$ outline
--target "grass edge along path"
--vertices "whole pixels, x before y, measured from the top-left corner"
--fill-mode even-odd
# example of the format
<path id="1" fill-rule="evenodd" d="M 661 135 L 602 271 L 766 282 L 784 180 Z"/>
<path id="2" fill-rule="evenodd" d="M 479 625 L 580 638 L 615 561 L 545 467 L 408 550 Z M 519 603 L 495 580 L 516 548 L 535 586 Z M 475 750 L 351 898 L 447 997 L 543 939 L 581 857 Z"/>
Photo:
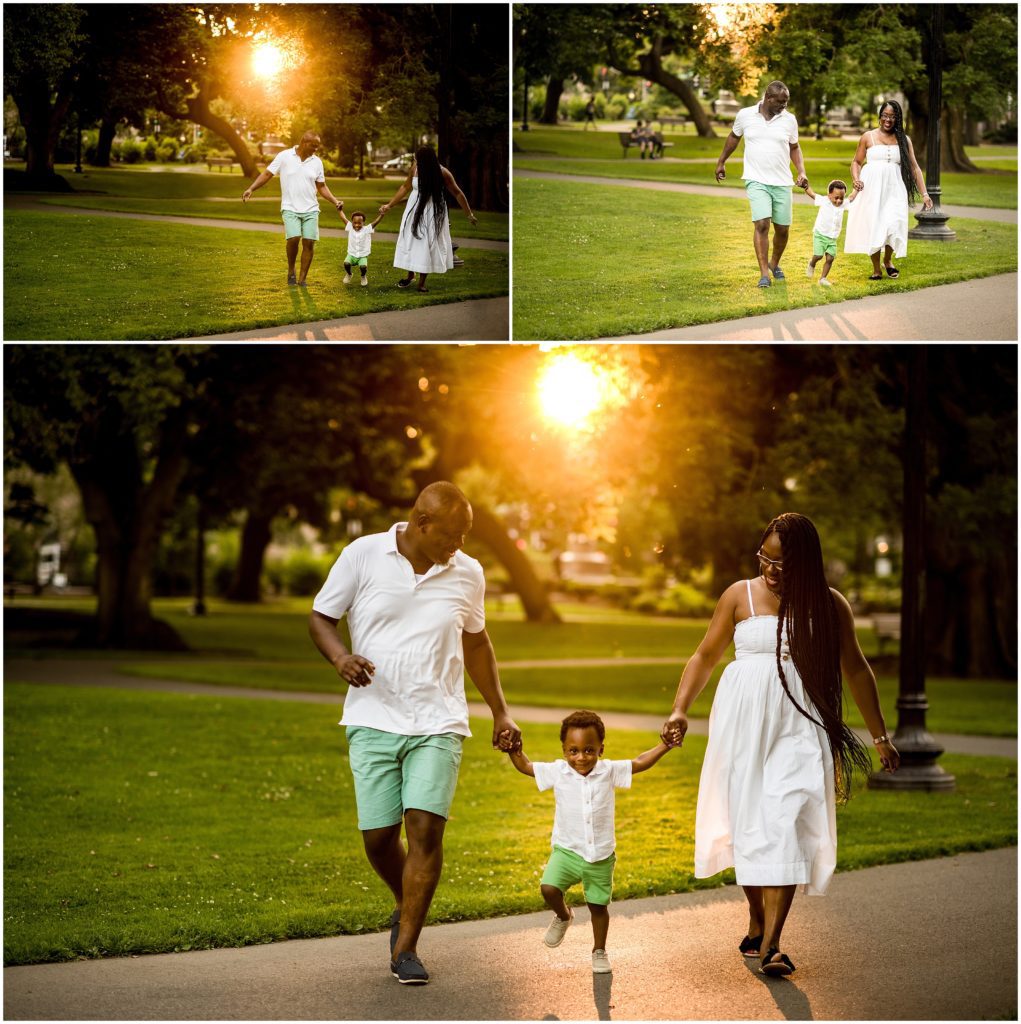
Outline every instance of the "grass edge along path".
<path id="1" fill-rule="evenodd" d="M 5 964 L 253 944 L 275 940 L 380 930 L 387 921 L 391 899 L 364 859 L 356 826 L 344 738 L 333 708 L 187 696 L 9 684 L 5 689 Z M 537 881 L 547 854 L 554 805 L 487 745 L 487 721 L 473 720 L 474 739 L 466 743 L 458 792 L 446 834 L 444 872 L 429 920 L 434 923 L 540 910 Z M 958 779 L 955 793 L 907 794 L 860 790 L 838 814 L 840 870 L 1016 844 L 1016 761 L 948 755 L 941 760 Z M 693 737 L 617 800 L 617 899 L 711 887 L 733 880 L 731 873 L 706 881 L 691 878 L 694 806 L 704 738 Z M 541 761 L 559 756 L 557 727 L 537 726 L 529 730 L 529 755 Z M 634 756 L 655 738 L 616 730 L 608 734 L 606 757 Z"/>
<path id="2" fill-rule="evenodd" d="M 784 262 L 787 282 L 764 290 L 754 287 L 759 276 L 751 246 L 752 229 L 746 204 L 696 195 L 660 193 L 614 185 L 611 196 L 598 185 L 521 178 L 515 182 L 514 303 L 513 335 L 516 340 L 578 340 L 636 334 L 809 307 L 824 307 L 867 295 L 896 293 L 1017 270 L 1017 225 L 954 218 L 959 240 L 951 244 L 910 243 L 897 281 L 868 282 L 867 257 L 843 255 L 841 239 L 828 290 L 806 277 L 805 267 L 812 248 L 812 211 L 797 209 Z M 583 218 L 551 218 L 551 209 L 586 209 L 593 213 Z"/>

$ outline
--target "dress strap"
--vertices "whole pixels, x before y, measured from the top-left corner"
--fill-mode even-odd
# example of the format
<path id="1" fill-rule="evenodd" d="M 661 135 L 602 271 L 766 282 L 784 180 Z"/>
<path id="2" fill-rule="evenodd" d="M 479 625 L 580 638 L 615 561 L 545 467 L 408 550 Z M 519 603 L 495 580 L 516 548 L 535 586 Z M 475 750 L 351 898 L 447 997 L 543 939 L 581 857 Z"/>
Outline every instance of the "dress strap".
<path id="1" fill-rule="evenodd" d="M 755 615 L 751 589 L 750 580 L 746 580 L 746 586 L 749 605 L 750 611 L 750 615 L 753 616 Z"/>

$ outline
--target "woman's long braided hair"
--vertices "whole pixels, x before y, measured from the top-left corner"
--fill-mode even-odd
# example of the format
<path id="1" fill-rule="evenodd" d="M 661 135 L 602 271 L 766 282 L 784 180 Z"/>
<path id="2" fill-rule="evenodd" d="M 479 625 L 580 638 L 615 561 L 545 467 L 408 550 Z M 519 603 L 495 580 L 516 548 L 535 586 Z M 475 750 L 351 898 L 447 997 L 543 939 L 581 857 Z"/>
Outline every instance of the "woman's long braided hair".
<path id="1" fill-rule="evenodd" d="M 882 103 L 878 111 L 880 115 L 885 107 L 890 107 L 894 114 L 894 133 L 896 137 L 900 155 L 900 172 L 907 192 L 909 203 L 914 202 L 919 196 L 912 169 L 912 161 L 903 124 L 903 112 L 898 100 L 887 100 Z"/>
<path id="2" fill-rule="evenodd" d="M 836 797 L 842 803 L 850 797 L 852 777 L 857 770 L 867 777 L 873 769 L 868 749 L 843 721 L 843 704 L 839 625 L 834 598 L 825 579 L 820 540 L 815 526 L 808 518 L 796 513 L 784 513 L 770 522 L 762 536 L 763 545 L 771 534 L 776 533 L 782 547 L 783 584 L 778 613 L 776 659 L 780 680 L 786 694 L 800 713 L 826 731 L 834 761 Z M 791 693 L 784 673 L 781 654 L 781 640 L 785 629 L 790 655 L 814 706 L 817 717 L 797 702 Z"/>
<path id="3" fill-rule="evenodd" d="M 432 200 L 435 233 L 438 238 L 442 234 L 444 220 L 447 214 L 446 195 L 441 166 L 435 151 L 431 146 L 422 146 L 414 153 L 417 166 L 418 190 L 418 201 L 412 220 L 411 231 L 415 238 L 421 238 L 419 231 L 422 219 L 428 204 L 428 200 Z"/>

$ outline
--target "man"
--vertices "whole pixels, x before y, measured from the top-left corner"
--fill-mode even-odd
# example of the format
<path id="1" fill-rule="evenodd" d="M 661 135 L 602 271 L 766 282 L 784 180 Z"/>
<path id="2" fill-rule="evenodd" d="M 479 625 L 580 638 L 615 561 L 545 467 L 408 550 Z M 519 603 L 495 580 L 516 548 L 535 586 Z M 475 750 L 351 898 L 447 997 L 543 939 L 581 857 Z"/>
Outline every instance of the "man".
<path id="1" fill-rule="evenodd" d="M 280 176 L 282 218 L 284 222 L 288 265 L 288 284 L 307 288 L 306 279 L 313 257 L 314 245 L 319 237 L 318 225 L 319 207 L 318 196 L 322 195 L 338 209 L 341 205 L 325 183 L 324 167 L 320 158 L 315 155 L 321 144 L 319 135 L 311 131 L 306 131 L 297 146 L 280 152 L 242 195 L 243 202 L 247 202 L 255 191 L 260 188 L 276 174 Z M 295 266 L 300 240 L 302 249 L 300 273 L 296 278 Z"/>
<path id="2" fill-rule="evenodd" d="M 421 491 L 407 523 L 396 523 L 388 532 L 359 538 L 343 550 L 314 602 L 308 630 L 316 646 L 349 685 L 341 724 L 346 726 L 360 829 L 369 863 L 394 894 L 397 906 L 390 920 L 391 973 L 403 984 L 425 984 L 429 976 L 417 955 L 417 942 L 441 872 L 443 832 L 455 789 L 463 739 L 470 736 L 463 675 L 465 667 L 493 713 L 493 746 L 506 751 L 516 747 L 521 733 L 510 716 L 500 684 L 494 651 L 484 625 L 484 573 L 478 562 L 460 551 L 472 524 L 472 508 L 463 494 L 450 482 L 436 482 Z M 346 612 L 353 651 L 342 645 L 335 626 Z M 407 836 L 407 851 L 401 841 L 402 816 Z"/>
<path id="3" fill-rule="evenodd" d="M 716 181 L 726 178 L 725 162 L 738 146 L 741 136 L 745 138 L 743 178 L 750 202 L 754 229 L 753 243 L 760 270 L 759 288 L 771 287 L 770 271 L 776 280 L 786 279 L 779 263 L 787 244 L 792 215 L 791 189 L 794 184 L 790 170 L 792 160 L 798 172 L 797 186 L 804 187 L 809 184 L 799 143 L 797 119 L 787 110 L 789 91 L 782 82 L 774 81 L 768 85 L 763 100 L 755 106 L 739 110 L 716 167 Z M 768 262 L 770 222 L 773 226 L 773 260 Z"/>

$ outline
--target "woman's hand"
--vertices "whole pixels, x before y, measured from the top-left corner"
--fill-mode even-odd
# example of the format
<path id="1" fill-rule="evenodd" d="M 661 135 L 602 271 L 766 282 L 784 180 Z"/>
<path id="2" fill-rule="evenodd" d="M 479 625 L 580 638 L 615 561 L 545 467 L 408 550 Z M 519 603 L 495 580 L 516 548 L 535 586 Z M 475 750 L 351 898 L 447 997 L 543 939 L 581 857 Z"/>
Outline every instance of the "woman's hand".
<path id="1" fill-rule="evenodd" d="M 385 215 L 390 210 L 391 206 L 387 203 L 380 206 L 379 209 L 379 215 Z"/>
<path id="2" fill-rule="evenodd" d="M 898 768 L 900 763 L 900 755 L 890 740 L 887 739 L 875 745 L 884 771 L 891 773 L 895 772 Z"/>
<path id="3" fill-rule="evenodd" d="M 468 218 L 470 222 L 473 226 L 477 225 L 477 218 L 473 213 L 468 214 Z"/>
<path id="4" fill-rule="evenodd" d="M 688 720 L 685 714 L 674 711 L 665 722 L 661 731 L 661 741 L 669 747 L 681 747 L 688 728 Z"/>
<path id="5" fill-rule="evenodd" d="M 853 187 L 856 191 L 861 192 L 864 188 L 864 184 L 860 179 L 853 182 Z"/>
<path id="6" fill-rule="evenodd" d="M 923 208 L 926 210 L 931 210 L 934 205 L 933 201 L 928 194 L 923 194 Z"/>

